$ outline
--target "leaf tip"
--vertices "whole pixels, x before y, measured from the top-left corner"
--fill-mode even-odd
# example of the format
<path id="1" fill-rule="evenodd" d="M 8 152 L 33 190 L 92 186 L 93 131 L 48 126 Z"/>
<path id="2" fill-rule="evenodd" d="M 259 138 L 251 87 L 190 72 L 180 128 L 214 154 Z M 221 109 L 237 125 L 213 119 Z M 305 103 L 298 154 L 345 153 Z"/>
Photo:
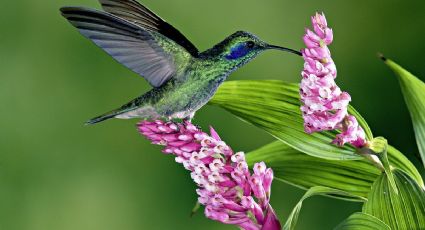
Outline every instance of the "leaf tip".
<path id="1" fill-rule="evenodd" d="M 378 58 L 379 58 L 383 61 L 386 62 L 388 60 L 382 53 L 378 52 L 377 54 Z"/>

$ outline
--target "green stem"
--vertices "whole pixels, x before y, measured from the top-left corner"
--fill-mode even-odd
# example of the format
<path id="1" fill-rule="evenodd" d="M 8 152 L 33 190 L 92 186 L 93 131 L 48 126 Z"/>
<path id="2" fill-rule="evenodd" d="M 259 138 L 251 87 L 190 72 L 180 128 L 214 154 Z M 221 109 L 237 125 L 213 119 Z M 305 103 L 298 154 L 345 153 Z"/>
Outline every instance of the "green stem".
<path id="1" fill-rule="evenodd" d="M 386 139 L 382 137 L 377 137 L 368 143 L 368 145 L 362 148 L 357 151 L 358 153 L 370 161 L 378 168 L 387 175 L 389 183 L 396 193 L 398 193 L 398 190 L 392 172 L 392 167 L 389 162 L 387 153 L 388 143 Z"/>

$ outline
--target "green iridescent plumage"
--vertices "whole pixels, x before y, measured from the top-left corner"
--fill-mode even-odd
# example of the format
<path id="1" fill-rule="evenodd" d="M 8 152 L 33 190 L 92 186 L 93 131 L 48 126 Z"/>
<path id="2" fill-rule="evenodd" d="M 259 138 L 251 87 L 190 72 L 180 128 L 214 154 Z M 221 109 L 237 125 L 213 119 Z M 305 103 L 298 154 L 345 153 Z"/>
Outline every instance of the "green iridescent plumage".
<path id="1" fill-rule="evenodd" d="M 268 49 L 277 49 L 299 54 L 298 51 L 276 46 L 269 45 L 250 33 L 241 31 L 235 33 L 210 49 L 200 53 L 193 44 L 176 29 L 156 15 L 151 11 L 134 0 L 99 0 L 105 12 L 79 7 L 65 7 L 61 9 L 62 15 L 84 35 L 122 64 L 142 76 L 152 85 L 153 89 L 119 108 L 96 118 L 89 120 L 87 124 L 94 124 L 112 118 L 128 119 L 133 118 L 155 118 L 164 117 L 170 119 L 174 118 L 191 119 L 196 111 L 208 102 L 222 82 L 233 72 L 256 57 L 260 53 Z"/>

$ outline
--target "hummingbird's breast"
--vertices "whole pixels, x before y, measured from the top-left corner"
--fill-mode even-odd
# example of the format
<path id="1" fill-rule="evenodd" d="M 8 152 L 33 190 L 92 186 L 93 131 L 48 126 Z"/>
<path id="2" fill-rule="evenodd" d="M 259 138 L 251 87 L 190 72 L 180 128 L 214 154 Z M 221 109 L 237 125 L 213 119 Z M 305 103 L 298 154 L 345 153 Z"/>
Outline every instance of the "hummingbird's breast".
<path id="1" fill-rule="evenodd" d="M 159 113 L 165 116 L 175 118 L 188 117 L 207 103 L 213 96 L 219 87 L 227 77 L 229 74 L 225 72 L 222 68 L 217 68 L 212 61 L 194 63 L 188 67 L 183 76 L 176 77 L 180 80 L 171 81 L 163 88 L 164 94 L 161 100 L 159 100 L 156 107 Z"/>

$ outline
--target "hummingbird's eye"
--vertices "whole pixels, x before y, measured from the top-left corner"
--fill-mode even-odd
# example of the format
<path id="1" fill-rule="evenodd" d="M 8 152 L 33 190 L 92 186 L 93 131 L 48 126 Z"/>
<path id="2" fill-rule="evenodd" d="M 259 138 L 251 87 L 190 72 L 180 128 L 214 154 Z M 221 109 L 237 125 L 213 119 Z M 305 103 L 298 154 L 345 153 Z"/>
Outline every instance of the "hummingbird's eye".
<path id="1" fill-rule="evenodd" d="M 255 44 L 253 41 L 248 41 L 246 44 L 248 48 L 254 48 Z"/>

